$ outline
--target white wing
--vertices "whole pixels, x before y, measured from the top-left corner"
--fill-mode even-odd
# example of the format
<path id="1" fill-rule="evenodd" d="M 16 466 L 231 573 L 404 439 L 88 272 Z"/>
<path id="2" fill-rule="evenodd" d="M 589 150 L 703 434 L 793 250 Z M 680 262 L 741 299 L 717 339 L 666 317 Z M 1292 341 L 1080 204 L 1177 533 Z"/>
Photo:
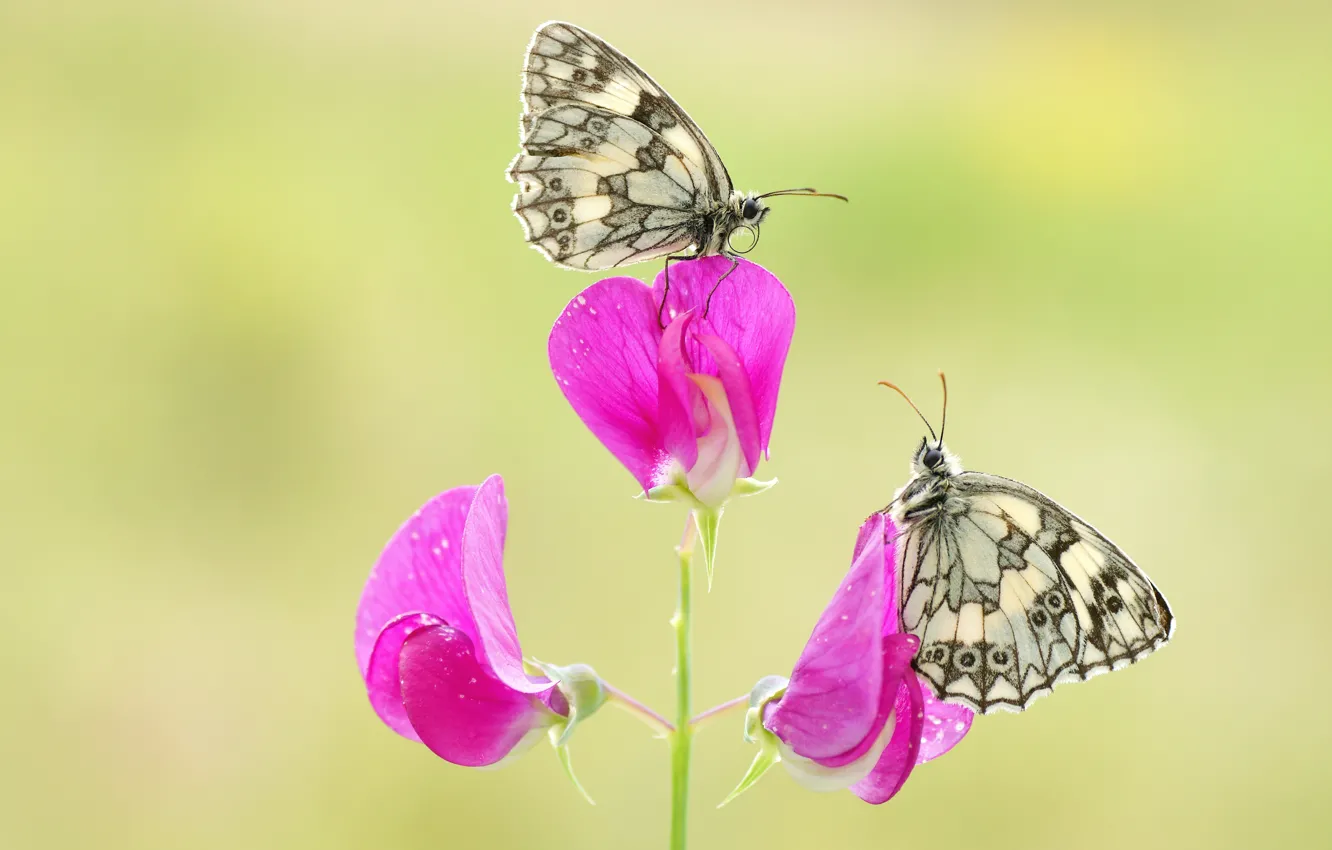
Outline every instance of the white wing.
<path id="1" fill-rule="evenodd" d="M 985 714 L 997 710 L 1019 711 L 1063 681 L 1078 681 L 1131 664 L 1170 640 L 1174 619 L 1162 594 L 1120 549 L 1088 524 L 1037 491 L 1018 482 L 982 473 L 964 472 L 952 478 L 952 498 L 966 510 L 943 512 L 907 524 L 899 558 L 902 628 L 922 638 L 917 668 L 939 697 Z"/>
<path id="2" fill-rule="evenodd" d="M 507 176 L 520 187 L 513 208 L 523 224 L 528 241 L 557 263 L 578 269 L 599 270 L 678 252 L 700 242 L 704 214 L 731 194 L 731 183 L 722 162 L 704 134 L 671 97 L 629 59 L 596 36 L 568 23 L 550 22 L 538 29 L 529 47 L 523 80 L 522 151 L 511 165 Z"/>

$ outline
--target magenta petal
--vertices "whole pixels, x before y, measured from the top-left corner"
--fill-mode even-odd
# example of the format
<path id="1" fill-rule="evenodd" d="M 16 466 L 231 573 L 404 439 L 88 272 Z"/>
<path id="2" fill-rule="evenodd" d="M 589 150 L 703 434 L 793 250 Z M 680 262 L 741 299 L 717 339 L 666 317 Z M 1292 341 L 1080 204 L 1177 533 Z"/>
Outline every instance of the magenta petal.
<path id="1" fill-rule="evenodd" d="M 551 688 L 550 680 L 530 678 L 525 671 L 515 625 L 508 598 L 503 568 L 503 554 L 507 525 L 507 509 L 502 478 L 493 474 L 478 488 L 468 513 L 462 539 L 462 581 L 471 613 L 475 621 L 476 651 L 479 661 L 493 671 L 496 677 L 510 688 L 527 693 L 538 693 Z"/>
<path id="2" fill-rule="evenodd" d="M 465 632 L 440 624 L 414 631 L 402 645 L 399 666 L 404 710 L 420 740 L 438 756 L 455 764 L 472 767 L 491 765 L 501 760 L 533 729 L 540 725 L 545 715 L 536 697 L 514 690 L 490 674 L 477 657 Z"/>
<path id="3" fill-rule="evenodd" d="M 442 620 L 428 613 L 410 612 L 398 616 L 385 625 L 374 644 L 364 676 L 370 703 L 382 721 L 397 733 L 412 740 L 420 740 L 413 728 L 404 708 L 399 671 L 399 655 L 404 642 L 415 632 L 423 628 L 443 624 Z"/>
<path id="4" fill-rule="evenodd" d="M 775 709 L 766 716 L 765 726 L 799 755 L 811 759 L 828 759 L 845 755 L 869 739 L 871 744 L 886 718 L 880 718 L 881 693 L 884 671 L 884 639 L 881 634 L 884 600 L 883 537 L 881 531 L 870 538 L 818 622 L 793 671 L 786 691 Z M 870 519 L 881 528 L 883 519 Z"/>
<path id="5" fill-rule="evenodd" d="M 652 486 L 652 474 L 663 458 L 657 426 L 657 357 L 662 333 L 657 321 L 656 303 L 649 288 L 634 278 L 621 277 L 601 280 L 570 301 L 552 329 L 548 341 L 548 356 L 557 384 L 581 420 L 646 489 Z"/>
<path id="6" fill-rule="evenodd" d="M 924 700 L 924 713 L 922 739 L 918 762 L 923 763 L 943 755 L 960 742 L 970 729 L 975 714 L 966 707 L 942 702 L 936 699 L 928 688 L 923 688 Z"/>
<path id="7" fill-rule="evenodd" d="M 688 376 L 692 369 L 686 358 L 684 344 L 685 333 L 694 319 L 694 314 L 688 313 L 675 319 L 668 325 L 662 337 L 657 363 L 658 385 L 658 425 L 666 453 L 680 462 L 686 470 L 692 469 L 698 459 L 696 401 L 701 392 Z"/>
<path id="8" fill-rule="evenodd" d="M 748 373 L 761 446 L 766 452 L 772 431 L 783 368 L 795 329 L 795 306 L 790 294 L 776 277 L 760 266 L 742 259 L 731 274 L 717 287 L 717 282 L 731 266 L 732 260 L 718 255 L 685 262 L 672 263 L 670 270 L 670 290 L 666 297 L 666 315 L 673 317 L 693 309 L 703 316 L 709 293 L 716 289 L 705 317 L 714 333 L 730 346 Z M 653 289 L 653 305 L 660 303 L 665 283 L 664 274 L 658 274 Z M 702 350 L 691 349 L 687 352 L 694 365 L 703 363 Z M 696 370 L 715 375 L 716 370 L 704 368 Z"/>
<path id="9" fill-rule="evenodd" d="M 403 614 L 411 612 L 428 612 L 456 627 L 471 631 L 474 625 L 463 591 L 461 573 L 463 527 L 477 487 L 458 487 L 435 496 L 402 525 L 385 547 L 365 584 L 357 610 L 355 644 L 358 666 L 364 676 L 368 672 L 371 653 L 386 624 Z"/>
<path id="10" fill-rule="evenodd" d="M 892 519 L 885 514 L 877 513 L 867 518 L 860 528 L 853 552 L 853 560 L 859 558 L 865 546 L 874 538 L 883 540 L 883 568 L 885 572 L 885 588 L 887 601 L 885 606 L 882 632 L 885 636 L 901 632 L 898 610 L 897 568 L 896 564 L 897 552 L 896 545 L 899 532 Z"/>
<path id="11" fill-rule="evenodd" d="M 868 776 L 851 786 L 850 790 L 864 801 L 874 804 L 881 804 L 892 798 L 904 784 L 918 760 L 923 722 L 923 694 L 918 679 L 908 666 L 900 680 L 897 696 L 894 703 L 895 725 L 892 738 Z"/>
<path id="12" fill-rule="evenodd" d="M 864 520 L 858 531 L 858 535 L 854 546 L 852 558 L 853 562 L 859 558 L 866 544 L 876 537 L 888 541 L 889 531 L 896 529 L 891 520 L 884 514 L 876 512 Z"/>
<path id="13" fill-rule="evenodd" d="M 971 725 L 975 714 L 963 706 L 945 703 L 936 699 L 928 688 L 922 688 L 924 712 L 922 737 L 918 757 L 920 764 L 945 754 L 965 736 Z M 860 528 L 854 551 L 854 557 L 859 557 L 864 548 L 873 539 L 885 540 L 884 555 L 885 580 L 888 602 L 883 630 L 884 635 L 900 633 L 897 601 L 896 540 L 898 533 L 896 526 L 886 515 L 876 514 L 865 521 Z"/>
<path id="14" fill-rule="evenodd" d="M 720 380 L 725 391 L 745 462 L 740 477 L 748 477 L 757 468 L 762 448 L 760 438 L 758 416 L 755 409 L 750 378 L 735 352 L 722 338 L 711 334 L 699 334 L 698 339 L 712 355 L 717 366 Z"/>

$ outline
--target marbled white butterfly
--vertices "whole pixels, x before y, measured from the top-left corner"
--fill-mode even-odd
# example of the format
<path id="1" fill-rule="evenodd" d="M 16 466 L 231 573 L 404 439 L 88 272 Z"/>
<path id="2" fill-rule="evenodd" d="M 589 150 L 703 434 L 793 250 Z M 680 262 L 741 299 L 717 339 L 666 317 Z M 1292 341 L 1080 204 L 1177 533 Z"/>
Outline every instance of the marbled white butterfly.
<path id="1" fill-rule="evenodd" d="M 1093 527 L 1035 489 L 1011 479 L 965 470 L 942 441 L 946 418 L 947 390 L 945 381 L 942 431 L 922 440 L 912 460 L 911 477 L 885 509 L 897 525 L 899 607 L 902 629 L 922 639 L 915 667 L 939 698 L 984 713 L 1021 710 L 1062 682 L 1079 681 L 1132 664 L 1166 643 L 1173 635 L 1174 619 L 1164 596 L 1123 551 Z M 881 382 L 904 395 L 896 385 Z"/>
<path id="2" fill-rule="evenodd" d="M 764 199 L 780 195 L 842 197 L 804 188 L 758 194 L 736 191 L 721 158 L 698 126 L 668 94 L 626 56 L 596 36 L 572 24 L 551 21 L 538 28 L 528 48 L 522 81 L 521 152 L 509 166 L 508 178 L 519 187 L 512 208 L 523 224 L 527 241 L 556 264 L 579 270 L 601 270 L 666 256 L 668 285 L 670 260 L 721 254 L 733 260 L 723 279 L 736 267 L 736 255 L 752 250 L 769 209 Z M 740 231 L 752 237 L 747 244 L 737 245 L 733 237 Z"/>

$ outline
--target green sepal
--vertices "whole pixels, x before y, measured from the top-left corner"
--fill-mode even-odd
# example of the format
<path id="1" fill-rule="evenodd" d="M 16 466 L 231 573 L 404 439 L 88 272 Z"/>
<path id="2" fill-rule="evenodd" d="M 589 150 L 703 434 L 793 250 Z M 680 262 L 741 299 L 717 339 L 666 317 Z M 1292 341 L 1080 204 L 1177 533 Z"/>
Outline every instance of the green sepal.
<path id="1" fill-rule="evenodd" d="M 752 496 L 766 491 L 778 483 L 778 479 L 775 478 L 765 481 L 754 478 L 743 478 L 736 481 L 730 495 L 736 497 Z"/>
<path id="2" fill-rule="evenodd" d="M 771 767 L 781 761 L 781 757 L 775 736 L 765 730 L 759 742 L 760 749 L 751 763 L 746 773 L 739 783 L 722 802 L 717 805 L 719 809 L 726 805 L 753 786 Z"/>
<path id="3" fill-rule="evenodd" d="M 634 498 L 656 503 L 685 502 L 693 505 L 698 503 L 691 493 L 686 487 L 676 483 L 670 483 L 657 486 L 636 494 Z"/>
<path id="4" fill-rule="evenodd" d="M 679 476 L 669 483 L 659 485 L 635 494 L 634 498 L 655 503 L 666 503 L 679 502 L 687 504 L 696 511 L 712 511 L 719 515 L 724 504 L 713 508 L 700 501 L 692 492 L 683 476 Z M 766 481 L 750 477 L 736 480 L 727 498 L 751 496 L 764 492 L 778 483 L 778 479 L 774 478 Z"/>
<path id="5" fill-rule="evenodd" d="M 560 728 L 559 740 L 551 739 L 557 749 L 566 747 L 576 725 L 589 717 L 605 704 L 608 695 L 602 682 L 594 669 L 585 664 L 575 664 L 564 667 L 544 663 L 530 658 L 527 663 L 555 682 L 568 704 L 569 712 L 566 719 L 551 729 Z"/>
<path id="6" fill-rule="evenodd" d="M 566 727 L 573 724 L 556 724 L 549 729 L 548 734 L 551 743 L 555 750 L 557 757 L 567 776 L 584 799 L 591 805 L 595 806 L 596 804 L 578 779 L 572 767 L 568 744 L 562 743 L 567 737 Z"/>
<path id="7" fill-rule="evenodd" d="M 790 680 L 784 677 L 773 675 L 762 678 L 751 691 L 744 726 L 744 738 L 747 742 L 758 744 L 759 750 L 746 773 L 734 790 L 717 807 L 724 806 L 754 785 L 771 767 L 781 761 L 778 739 L 762 725 L 764 708 L 769 702 L 782 696 Z"/>
<path id="8" fill-rule="evenodd" d="M 699 507 L 694 510 L 694 516 L 701 544 L 708 589 L 710 593 L 713 580 L 713 575 L 719 525 L 725 506 L 712 509 Z"/>
<path id="9" fill-rule="evenodd" d="M 525 665 L 541 673 L 555 682 L 568 705 L 567 717 L 559 718 L 548 729 L 548 738 L 565 773 L 581 795 L 591 806 L 596 804 L 574 773 L 568 746 L 572 733 L 578 724 L 592 715 L 607 701 L 608 694 L 603 683 L 593 668 L 585 664 L 559 666 L 545 663 L 535 659 L 525 659 Z"/>
<path id="10" fill-rule="evenodd" d="M 764 707 L 772 700 L 780 698 L 784 693 L 789 681 L 786 677 L 771 675 L 759 680 L 750 693 L 744 728 L 744 740 L 749 743 L 760 743 L 763 734 L 769 734 L 762 724 Z"/>

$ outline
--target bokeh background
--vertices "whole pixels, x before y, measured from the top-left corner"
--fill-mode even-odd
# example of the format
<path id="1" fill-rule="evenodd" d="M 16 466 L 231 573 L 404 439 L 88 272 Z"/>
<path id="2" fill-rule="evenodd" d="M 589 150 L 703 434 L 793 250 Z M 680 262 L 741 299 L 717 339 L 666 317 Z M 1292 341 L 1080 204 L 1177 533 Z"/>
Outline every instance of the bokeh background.
<path id="1" fill-rule="evenodd" d="M 0 843 L 3 847 L 206 848 L 664 847 L 667 753 L 629 716 L 610 711 L 579 731 L 573 755 L 598 807 L 582 804 L 545 748 L 498 772 L 456 769 L 387 731 L 368 708 L 351 650 L 353 610 L 365 575 L 389 533 L 432 493 L 502 471 L 512 500 L 507 574 L 525 649 L 555 662 L 586 661 L 649 704 L 670 706 L 674 559 L 682 512 L 632 501 L 635 485 L 569 411 L 547 370 L 545 335 L 564 302 L 594 278 L 554 268 L 523 245 L 502 171 L 515 150 L 519 67 L 531 29 L 549 17 L 572 19 L 609 39 L 655 75 L 706 128 L 742 189 L 810 185 L 851 194 L 853 202 L 779 201 L 755 256 L 795 291 L 800 313 L 766 474 L 782 484 L 727 513 L 715 590 L 697 600 L 696 691 L 699 708 L 745 692 L 762 674 L 787 672 L 847 564 L 857 525 L 901 484 L 921 427 L 877 379 L 901 381 L 933 416 L 939 367 L 951 377 L 950 443 L 971 467 L 1024 479 L 1088 517 L 1134 555 L 1172 600 L 1180 626 L 1175 643 L 1140 666 L 1061 691 L 1023 715 L 984 719 L 952 756 L 923 768 L 887 807 L 803 791 L 779 770 L 726 810 L 713 809 L 752 757 L 734 720 L 699 733 L 693 847 L 1231 847 L 1316 845 L 1329 834 L 1328 476 L 1332 471 L 1332 55 L 1326 4 L 1040 4 L 602 2 L 0 1 L 0 627 Z"/>

